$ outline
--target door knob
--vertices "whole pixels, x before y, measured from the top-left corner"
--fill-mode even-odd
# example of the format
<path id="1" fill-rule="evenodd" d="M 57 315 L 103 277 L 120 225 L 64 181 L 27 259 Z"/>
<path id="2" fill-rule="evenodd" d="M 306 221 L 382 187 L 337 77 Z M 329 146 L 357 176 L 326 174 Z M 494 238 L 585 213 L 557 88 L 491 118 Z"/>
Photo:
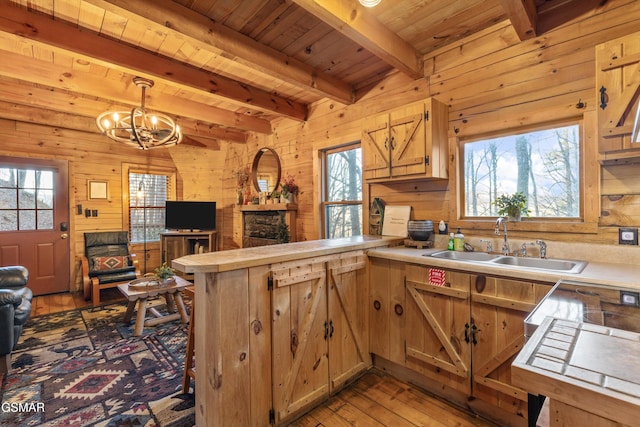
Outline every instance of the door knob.
<path id="1" fill-rule="evenodd" d="M 66 239 L 68 238 L 68 234 L 66 233 L 62 233 L 61 236 L 62 239 Z"/>

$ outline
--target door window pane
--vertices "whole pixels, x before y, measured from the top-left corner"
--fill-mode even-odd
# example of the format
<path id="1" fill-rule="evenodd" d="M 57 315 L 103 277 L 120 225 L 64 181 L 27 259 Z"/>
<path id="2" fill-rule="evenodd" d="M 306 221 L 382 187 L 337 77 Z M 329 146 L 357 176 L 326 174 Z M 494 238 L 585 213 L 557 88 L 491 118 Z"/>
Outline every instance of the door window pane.
<path id="1" fill-rule="evenodd" d="M 47 170 L 8 168 L 0 168 L 0 230 L 5 231 L 32 230 L 53 230 L 53 213 L 55 193 L 54 184 L 54 172 Z"/>

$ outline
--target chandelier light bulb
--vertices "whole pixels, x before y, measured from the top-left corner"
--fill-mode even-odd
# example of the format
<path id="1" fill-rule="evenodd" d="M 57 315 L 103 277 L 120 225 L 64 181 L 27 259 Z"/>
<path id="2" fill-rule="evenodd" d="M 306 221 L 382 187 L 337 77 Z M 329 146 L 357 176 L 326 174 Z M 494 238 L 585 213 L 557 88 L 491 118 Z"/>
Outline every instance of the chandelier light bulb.
<path id="1" fill-rule="evenodd" d="M 382 0 L 359 0 L 359 3 L 364 6 L 367 7 L 373 7 L 378 5 L 381 1 Z"/>

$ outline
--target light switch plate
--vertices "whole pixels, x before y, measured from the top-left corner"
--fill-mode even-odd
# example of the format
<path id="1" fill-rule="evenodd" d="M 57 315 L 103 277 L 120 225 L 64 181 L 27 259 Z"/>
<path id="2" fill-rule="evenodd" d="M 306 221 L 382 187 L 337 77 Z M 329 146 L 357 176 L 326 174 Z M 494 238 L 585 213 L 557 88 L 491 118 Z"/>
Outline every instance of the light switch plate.
<path id="1" fill-rule="evenodd" d="M 638 228 L 631 228 L 623 227 L 619 229 L 619 244 L 634 245 L 638 245 Z"/>

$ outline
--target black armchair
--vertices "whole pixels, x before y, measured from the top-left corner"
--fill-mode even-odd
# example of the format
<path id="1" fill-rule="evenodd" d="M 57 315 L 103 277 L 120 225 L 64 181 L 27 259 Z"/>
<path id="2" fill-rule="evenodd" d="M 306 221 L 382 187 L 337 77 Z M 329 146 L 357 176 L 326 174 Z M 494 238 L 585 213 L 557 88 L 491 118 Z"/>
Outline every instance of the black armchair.
<path id="1" fill-rule="evenodd" d="M 29 318 L 31 313 L 31 303 L 33 296 L 32 291 L 26 287 L 28 280 L 28 271 L 25 267 L 19 266 L 8 266 L 6 267 L 0 267 L 0 332 L 0 373 L 7 373 L 10 367 L 11 361 L 11 353 L 15 348 L 23 329 L 23 327 Z"/>
<path id="2" fill-rule="evenodd" d="M 100 302 L 100 290 L 115 287 L 120 284 L 129 282 L 141 276 L 136 255 L 130 252 L 129 248 L 128 231 L 116 231 L 114 232 L 98 232 L 84 233 L 85 243 L 85 254 L 82 259 L 84 293 L 85 299 L 91 298 L 94 306 L 98 306 Z"/>

